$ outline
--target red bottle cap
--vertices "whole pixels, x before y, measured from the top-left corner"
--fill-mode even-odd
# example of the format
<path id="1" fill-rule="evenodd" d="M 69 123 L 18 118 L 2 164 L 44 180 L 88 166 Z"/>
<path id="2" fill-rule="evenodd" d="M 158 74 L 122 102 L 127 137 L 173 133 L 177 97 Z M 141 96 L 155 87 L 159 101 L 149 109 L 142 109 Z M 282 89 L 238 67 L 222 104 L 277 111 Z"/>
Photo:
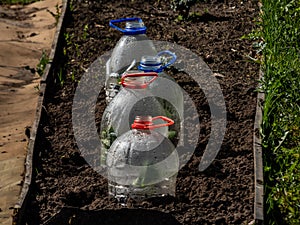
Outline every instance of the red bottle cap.
<path id="1" fill-rule="evenodd" d="M 174 124 L 174 122 L 172 119 L 162 116 L 158 116 L 153 118 L 150 116 L 137 116 L 134 121 L 134 122 L 131 127 L 133 128 L 131 129 L 154 129 L 162 127 L 170 126 Z M 159 119 L 160 119 L 166 122 L 166 123 L 159 124 L 153 125 L 153 121 Z"/>

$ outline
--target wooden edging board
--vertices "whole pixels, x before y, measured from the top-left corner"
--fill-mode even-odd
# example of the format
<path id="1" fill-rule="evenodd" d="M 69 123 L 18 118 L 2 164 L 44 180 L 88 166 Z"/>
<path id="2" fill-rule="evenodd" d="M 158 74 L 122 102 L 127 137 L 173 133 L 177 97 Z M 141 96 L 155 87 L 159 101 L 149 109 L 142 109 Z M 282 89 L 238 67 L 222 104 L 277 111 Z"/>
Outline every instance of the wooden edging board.
<path id="1" fill-rule="evenodd" d="M 255 118 L 253 137 L 254 164 L 254 185 L 255 190 L 254 205 L 254 212 L 255 224 L 263 224 L 264 218 L 264 187 L 263 168 L 262 149 L 260 133 L 260 128 L 262 120 L 262 110 L 263 110 L 262 106 L 264 99 L 264 93 L 262 92 L 258 92 L 257 97 L 256 113 Z M 263 73 L 264 72 L 260 71 L 259 76 L 259 81 L 263 77 Z"/>
<path id="2" fill-rule="evenodd" d="M 39 86 L 39 94 L 35 117 L 32 128 L 30 132 L 30 137 L 27 145 L 25 163 L 24 167 L 25 172 L 23 184 L 19 197 L 18 202 L 15 204 L 13 212 L 13 225 L 21 225 L 25 224 L 24 220 L 24 216 L 27 203 L 30 193 L 32 183 L 32 179 L 34 159 L 36 153 L 34 152 L 36 143 L 35 141 L 40 128 L 39 127 L 41 117 L 43 108 L 44 97 L 49 79 L 53 79 L 53 76 L 49 75 L 53 73 L 53 70 L 58 59 L 58 51 L 61 47 L 62 39 L 64 38 L 63 34 L 64 32 L 63 30 L 65 22 L 65 17 L 68 11 L 68 0 L 62 0 L 61 14 L 56 27 L 56 31 L 54 36 L 49 57 L 49 61 L 46 66 L 42 77 L 41 78 Z"/>

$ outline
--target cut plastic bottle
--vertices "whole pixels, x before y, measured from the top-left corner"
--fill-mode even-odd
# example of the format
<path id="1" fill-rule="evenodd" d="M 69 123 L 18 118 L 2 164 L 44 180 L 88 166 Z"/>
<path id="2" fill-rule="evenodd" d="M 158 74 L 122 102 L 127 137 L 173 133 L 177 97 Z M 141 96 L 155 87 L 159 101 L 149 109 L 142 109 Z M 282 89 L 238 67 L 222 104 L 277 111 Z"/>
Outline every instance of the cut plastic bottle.
<path id="1" fill-rule="evenodd" d="M 113 50 L 110 58 L 106 64 L 106 81 L 105 85 L 107 90 L 111 88 L 112 82 L 108 82 L 110 76 L 114 76 L 117 74 L 122 74 L 124 71 L 131 63 L 134 60 L 138 61 L 143 55 L 156 55 L 157 52 L 152 41 L 147 37 L 146 32 L 147 29 L 143 22 L 141 18 L 125 18 L 113 20 L 110 21 L 109 25 L 113 28 L 121 32 L 123 35 L 117 43 Z M 125 28 L 122 28 L 116 25 L 123 24 L 121 23 L 126 23 Z"/>
<path id="2" fill-rule="evenodd" d="M 145 72 L 157 72 L 158 76 L 157 80 L 149 85 L 149 90 L 156 95 L 158 100 L 162 105 L 165 111 L 167 117 L 171 118 L 175 121 L 175 125 L 169 131 L 168 137 L 174 140 L 181 136 L 183 140 L 182 122 L 184 117 L 184 110 L 183 95 L 181 87 L 176 83 L 175 79 L 166 73 L 165 69 L 173 64 L 176 60 L 176 54 L 170 51 L 166 50 L 160 52 L 154 56 L 147 55 L 142 57 L 138 66 L 138 70 Z M 171 56 L 171 60 L 163 60 L 163 55 L 167 56 Z M 175 144 L 175 140 L 173 143 Z"/>
<path id="3" fill-rule="evenodd" d="M 112 100 L 103 113 L 100 130 L 101 150 L 101 165 L 105 168 L 106 157 L 108 150 L 116 138 L 128 131 L 136 116 L 144 116 L 148 115 L 152 116 L 163 115 L 167 115 L 159 101 L 151 93 L 148 88 L 151 83 L 155 82 L 158 76 L 156 72 L 142 73 L 130 73 L 130 71 L 121 78 L 121 83 L 122 87 L 120 93 Z M 168 127 L 161 127 L 156 130 L 166 137 L 168 136 Z"/>
<path id="4" fill-rule="evenodd" d="M 108 152 L 107 158 L 108 174 L 108 185 L 109 195 L 119 200 L 119 202 L 124 202 L 129 198 L 139 201 L 147 198 L 169 196 L 175 196 L 176 183 L 176 179 L 179 166 L 179 162 L 178 155 L 174 146 L 169 139 L 157 132 L 156 129 L 172 125 L 175 122 L 167 117 L 159 116 L 153 118 L 150 116 L 137 116 L 132 125 L 132 129 L 116 139 Z M 154 124 L 156 120 L 164 121 L 164 123 Z"/>

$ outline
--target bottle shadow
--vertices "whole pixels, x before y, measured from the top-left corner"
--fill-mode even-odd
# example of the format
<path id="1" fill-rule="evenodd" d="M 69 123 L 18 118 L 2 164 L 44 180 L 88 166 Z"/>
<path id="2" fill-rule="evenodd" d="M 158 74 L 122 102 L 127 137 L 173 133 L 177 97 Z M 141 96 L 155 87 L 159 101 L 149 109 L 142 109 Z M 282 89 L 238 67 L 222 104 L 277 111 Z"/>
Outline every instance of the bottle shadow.
<path id="1" fill-rule="evenodd" d="M 154 210 L 138 209 L 129 209 L 125 208 L 113 210 L 114 209 L 96 210 L 84 210 L 77 208 L 66 207 L 61 209 L 58 213 L 47 221 L 44 225 L 61 225 L 65 224 L 80 225 L 84 224 L 95 225 L 144 225 L 181 225 L 172 215 L 158 211 Z"/>

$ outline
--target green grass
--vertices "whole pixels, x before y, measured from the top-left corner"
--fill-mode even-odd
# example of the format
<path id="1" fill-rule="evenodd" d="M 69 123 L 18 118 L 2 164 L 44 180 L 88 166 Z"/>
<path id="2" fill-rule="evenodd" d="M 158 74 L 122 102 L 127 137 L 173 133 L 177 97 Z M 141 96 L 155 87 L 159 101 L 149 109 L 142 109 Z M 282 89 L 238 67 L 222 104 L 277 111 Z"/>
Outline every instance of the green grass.
<path id="1" fill-rule="evenodd" d="M 264 77 L 262 81 L 262 86 L 265 93 L 265 100 L 263 108 L 263 119 L 261 127 L 264 162 L 265 196 L 265 224 L 300 224 L 300 45 L 300 0 L 262 0 L 263 5 L 261 19 L 261 35 L 265 45 L 263 52 L 263 61 L 262 68 L 264 73 Z"/>
<path id="2" fill-rule="evenodd" d="M 39 1 L 41 0 L 0 0 L 0 5 L 3 4 L 22 4 L 26 5 L 24 4 L 28 4 Z"/>
<path id="3" fill-rule="evenodd" d="M 48 65 L 49 59 L 49 58 L 46 52 L 43 49 L 42 55 L 38 64 L 37 65 L 36 70 L 39 76 L 42 76 L 46 67 L 47 63 Z"/>

